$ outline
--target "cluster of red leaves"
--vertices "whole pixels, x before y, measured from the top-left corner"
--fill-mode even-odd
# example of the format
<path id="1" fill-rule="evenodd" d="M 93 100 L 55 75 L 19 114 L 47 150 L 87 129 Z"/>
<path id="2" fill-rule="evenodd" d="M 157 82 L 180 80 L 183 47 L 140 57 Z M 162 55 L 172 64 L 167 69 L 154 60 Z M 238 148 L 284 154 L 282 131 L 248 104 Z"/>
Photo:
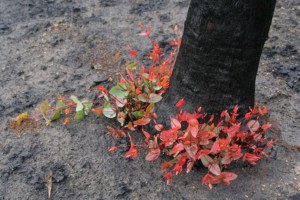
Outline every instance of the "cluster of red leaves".
<path id="1" fill-rule="evenodd" d="M 180 44 L 180 40 L 178 36 L 178 28 L 176 25 L 174 29 L 176 36 L 176 41 L 171 42 L 172 45 L 177 47 L 168 55 L 163 54 L 161 49 L 158 43 L 154 41 L 150 35 L 151 31 L 149 27 L 145 29 L 143 24 L 140 24 L 141 31 L 140 35 L 147 38 L 151 41 L 152 47 L 149 57 L 152 61 L 149 66 L 145 66 L 139 59 L 136 51 L 129 45 L 130 50 L 129 54 L 134 58 L 134 62 L 126 66 L 126 75 L 119 74 L 120 78 L 116 85 L 108 91 L 107 89 L 100 86 L 97 87 L 101 95 L 99 96 L 105 100 L 103 108 L 103 114 L 109 118 L 117 118 L 123 128 L 127 128 L 132 131 L 141 126 L 148 125 L 155 116 L 153 112 L 155 104 L 161 100 L 163 95 L 169 86 L 169 82 L 175 62 Z M 119 134 L 114 134 L 114 131 L 110 131 L 114 136 L 119 137 Z M 143 131 L 144 135 L 148 133 Z"/>
<path id="2" fill-rule="evenodd" d="M 117 118 L 121 125 L 122 129 L 116 129 L 108 126 L 108 131 L 114 138 L 129 137 L 131 147 L 124 157 L 136 159 L 138 152 L 138 147 L 142 147 L 147 150 L 146 160 L 153 161 L 163 154 L 170 156 L 171 160 L 162 164 L 161 168 L 168 185 L 172 180 L 173 174 L 179 175 L 186 167 L 186 173 L 190 172 L 197 161 L 202 163 L 209 170 L 201 182 L 212 189 L 212 185 L 222 183 L 229 185 L 231 181 L 238 177 L 235 173 L 224 171 L 232 161 L 241 160 L 254 166 L 263 156 L 268 157 L 268 151 L 276 141 L 267 141 L 265 134 L 272 124 L 260 124 L 260 119 L 267 111 L 267 107 L 263 108 L 257 105 L 247 113 L 241 120 L 237 120 L 238 112 L 238 105 L 230 112 L 224 110 L 218 118 L 217 124 L 213 114 L 207 121 L 207 115 L 201 112 L 201 106 L 193 113 L 189 113 L 181 109 L 184 104 L 184 99 L 179 100 L 176 105 L 178 113 L 175 117 L 170 116 L 170 128 L 164 130 L 163 125 L 157 122 L 157 115 L 153 112 L 155 104 L 161 100 L 168 87 L 173 68 L 181 41 L 178 36 L 178 25 L 174 29 L 177 39 L 169 44 L 178 47 L 168 56 L 164 55 L 159 45 L 150 36 L 151 30 L 140 23 L 141 31 L 140 35 L 146 37 L 150 40 L 153 47 L 149 57 L 152 61 L 150 66 L 145 67 L 139 59 L 136 51 L 129 44 L 129 53 L 136 61 L 126 66 L 126 75 L 120 74 L 120 78 L 116 85 L 109 90 L 101 86 L 96 86 L 100 93 L 99 97 L 101 101 L 80 100 L 72 95 L 68 101 L 62 97 L 57 98 L 55 107 L 45 100 L 39 108 L 40 114 L 30 116 L 24 112 L 16 118 L 18 125 L 28 119 L 41 117 L 45 119 L 47 125 L 65 115 L 64 125 L 70 122 L 70 114 L 76 120 L 81 120 L 90 112 L 94 112 L 99 116 L 103 115 L 109 118 Z M 129 132 L 134 131 L 140 126 L 142 133 L 145 137 L 145 144 L 139 145 L 135 144 Z M 158 133 L 153 136 L 144 129 L 152 120 Z M 113 146 L 108 151 L 112 152 L 125 146 Z"/>
<path id="3" fill-rule="evenodd" d="M 163 154 L 169 155 L 172 159 L 168 162 L 164 162 L 161 166 L 162 172 L 168 171 L 163 177 L 167 180 L 167 184 L 171 184 L 173 174 L 177 175 L 181 173 L 184 167 L 186 167 L 186 172 L 189 173 L 197 161 L 201 162 L 209 170 L 202 180 L 202 184 L 208 185 L 211 189 L 213 184 L 218 184 L 223 182 L 229 186 L 231 180 L 237 179 L 237 175 L 231 172 L 224 171 L 228 166 L 232 162 L 240 159 L 245 162 L 251 165 L 255 165 L 263 156 L 268 157 L 267 153 L 276 141 L 272 140 L 268 141 L 265 137 L 265 133 L 272 125 L 268 123 L 260 125 L 260 119 L 267 111 L 267 107 L 262 109 L 258 104 L 243 117 L 242 121 L 237 120 L 238 112 L 238 105 L 230 112 L 224 110 L 218 118 L 218 122 L 214 124 L 214 115 L 211 116 L 209 120 L 205 120 L 207 116 L 201 112 L 201 107 L 197 109 L 194 113 L 189 113 L 181 109 L 174 118 L 170 116 L 171 129 L 163 130 L 159 130 L 159 133 L 149 140 L 150 136 L 145 138 L 148 146 L 148 153 L 145 160 L 153 161 Z M 133 154 L 135 158 L 138 150 L 134 148 L 133 140 L 130 137 L 131 145 L 126 157 Z M 182 98 L 176 105 L 180 108 L 184 105 L 184 101 Z"/>
<path id="4" fill-rule="evenodd" d="M 267 106 L 263 109 L 257 104 L 254 109 L 250 109 L 241 122 L 236 121 L 238 114 L 238 106 L 236 106 L 230 114 L 227 110 L 222 112 L 217 123 L 215 125 L 213 114 L 207 122 L 199 123 L 199 120 L 204 121 L 206 115 L 200 113 L 201 107 L 193 113 L 188 113 L 182 110 L 177 114 L 175 118 L 170 117 L 171 125 L 171 129 L 163 130 L 159 135 L 161 141 L 157 147 L 166 154 L 174 157 L 172 160 L 162 165 L 163 172 L 168 168 L 174 165 L 170 172 L 165 175 L 170 184 L 172 177 L 172 173 L 178 174 L 182 172 L 184 165 L 188 174 L 196 161 L 200 160 L 204 166 L 208 168 L 208 172 L 201 183 L 209 185 L 211 189 L 213 184 L 223 183 L 228 184 L 238 176 L 230 172 L 221 172 L 232 162 L 241 158 L 243 161 L 253 165 L 263 156 L 267 157 L 266 150 L 272 147 L 275 141 L 266 141 L 265 134 L 267 130 L 272 126 L 268 123 L 260 125 L 259 120 L 267 111 Z M 187 128 L 182 130 L 181 126 L 183 123 L 187 124 Z M 177 103 L 179 107 L 183 105 L 182 100 Z"/>

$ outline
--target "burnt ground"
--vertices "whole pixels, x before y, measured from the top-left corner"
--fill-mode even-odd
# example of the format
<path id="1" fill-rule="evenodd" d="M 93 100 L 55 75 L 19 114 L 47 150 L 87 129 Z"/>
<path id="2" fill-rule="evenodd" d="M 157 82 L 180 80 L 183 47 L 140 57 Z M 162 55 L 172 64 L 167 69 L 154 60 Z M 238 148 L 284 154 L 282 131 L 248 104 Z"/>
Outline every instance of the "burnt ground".
<path id="1" fill-rule="evenodd" d="M 205 172 L 201 168 L 175 178 L 172 185 L 167 187 L 160 171 L 160 163 L 168 158 L 162 158 L 154 162 L 146 162 L 143 155 L 139 155 L 137 160 L 124 159 L 124 152 L 109 154 L 106 150 L 116 143 L 109 136 L 105 135 L 106 126 L 114 121 L 89 116 L 86 120 L 64 126 L 60 123 L 54 123 L 48 127 L 32 130 L 23 135 L 16 136 L 7 126 L 8 119 L 25 111 L 32 112 L 43 99 L 53 99 L 59 95 L 68 96 L 72 94 L 82 97 L 94 97 L 95 93 L 86 90 L 97 81 L 101 81 L 121 70 L 127 58 L 127 44 L 131 44 L 137 49 L 140 57 L 146 57 L 151 43 L 137 36 L 139 20 L 152 27 L 153 36 L 164 46 L 172 39 L 172 27 L 177 23 L 182 28 L 190 0 L 91 0 L 87 1 L 71 0 L 0 0 L 0 131 L 0 200 L 32 199 L 36 200 L 47 199 L 46 177 L 50 169 L 53 171 L 53 184 L 52 199 L 264 199 L 300 199 L 300 161 L 299 157 L 300 127 L 300 66 L 300 44 L 299 39 L 300 3 L 296 0 L 279 0 L 276 9 L 268 40 L 264 49 L 257 78 L 256 100 L 270 108 L 269 120 L 273 125 L 270 136 L 280 137 L 280 141 L 275 147 L 271 159 L 262 161 L 254 167 L 248 167 L 238 163 L 230 168 L 239 176 L 230 187 L 223 185 L 216 186 L 212 191 L 207 187 L 201 185 L 201 180 Z"/>

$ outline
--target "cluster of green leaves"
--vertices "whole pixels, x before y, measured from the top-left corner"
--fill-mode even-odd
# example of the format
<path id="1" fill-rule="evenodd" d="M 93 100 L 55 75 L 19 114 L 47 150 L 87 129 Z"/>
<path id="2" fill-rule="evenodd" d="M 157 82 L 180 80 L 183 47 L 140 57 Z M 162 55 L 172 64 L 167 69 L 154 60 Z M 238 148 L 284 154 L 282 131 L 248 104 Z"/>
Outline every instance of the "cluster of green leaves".
<path id="1" fill-rule="evenodd" d="M 35 118 L 42 117 L 48 126 L 53 121 L 58 120 L 64 113 L 65 115 L 64 124 L 70 123 L 71 118 L 77 120 L 81 120 L 92 111 L 99 116 L 103 115 L 108 118 L 116 118 L 124 128 L 135 129 L 135 127 L 148 124 L 151 120 L 152 113 L 154 109 L 155 103 L 159 102 L 169 86 L 169 82 L 178 50 L 180 45 L 180 40 L 178 36 L 178 27 L 176 26 L 174 30 L 176 34 L 176 41 L 171 42 L 170 45 L 177 47 L 171 52 L 169 56 L 163 54 L 161 49 L 157 42 L 154 41 L 150 35 L 150 28 L 145 29 L 142 23 L 140 25 L 141 31 L 140 35 L 149 39 L 153 47 L 149 57 L 152 61 L 150 66 L 144 66 L 142 62 L 138 59 L 137 53 L 129 44 L 130 54 L 134 59 L 134 61 L 125 67 L 126 75 L 119 74 L 120 77 L 118 82 L 109 90 L 100 85 L 96 87 L 100 93 L 98 101 L 84 100 L 80 101 L 77 97 L 73 95 L 67 99 L 63 97 L 58 97 L 55 106 L 51 105 L 48 100 L 43 101 L 39 109 L 39 114 L 31 115 L 20 114 L 17 119 L 20 121 L 30 118 Z"/>

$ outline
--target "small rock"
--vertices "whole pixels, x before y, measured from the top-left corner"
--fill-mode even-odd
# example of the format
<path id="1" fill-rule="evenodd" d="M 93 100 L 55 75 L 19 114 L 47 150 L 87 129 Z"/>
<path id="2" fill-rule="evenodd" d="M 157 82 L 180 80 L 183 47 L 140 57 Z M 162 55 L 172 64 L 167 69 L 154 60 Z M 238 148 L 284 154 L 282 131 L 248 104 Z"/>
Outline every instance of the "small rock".
<path id="1" fill-rule="evenodd" d="M 24 71 L 21 71 L 17 72 L 18 77 L 19 76 L 22 76 L 24 73 Z"/>
<path id="2" fill-rule="evenodd" d="M 63 181 L 66 177 L 64 172 L 62 171 L 55 171 L 54 175 L 53 176 L 54 181 L 55 183 L 59 183 Z"/>
<path id="3" fill-rule="evenodd" d="M 24 149 L 19 156 L 24 159 L 26 158 L 30 158 L 33 154 L 31 150 L 29 149 Z"/>
<path id="4" fill-rule="evenodd" d="M 132 190 L 128 188 L 125 184 L 121 184 L 123 185 L 117 189 L 116 193 L 116 197 L 117 199 L 121 199 L 125 198 L 127 194 L 131 192 Z"/>
<path id="5" fill-rule="evenodd" d="M 4 172 L 1 174 L 1 178 L 2 182 L 7 182 L 10 175 L 8 172 Z"/>
<path id="6" fill-rule="evenodd" d="M 8 28 L 10 27 L 4 24 L 0 24 L 0 30 L 3 31 L 10 29 Z"/>
<path id="7" fill-rule="evenodd" d="M 86 162 L 82 165 L 82 169 L 83 168 L 91 169 L 91 165 L 90 162 Z"/>
<path id="8" fill-rule="evenodd" d="M 65 180 L 66 176 L 65 172 L 63 168 L 63 165 L 59 164 L 57 164 L 53 167 L 52 172 L 53 170 L 53 182 L 58 183 L 59 183 Z"/>
<path id="9" fill-rule="evenodd" d="M 170 17 L 169 14 L 162 14 L 164 15 L 160 15 L 159 18 L 161 22 L 169 22 L 170 21 Z"/>
<path id="10" fill-rule="evenodd" d="M 75 12 L 76 13 L 81 11 L 81 8 L 73 8 L 73 12 Z"/>
<path id="11" fill-rule="evenodd" d="M 38 190 L 42 189 L 46 186 L 45 185 L 42 178 L 40 177 L 36 174 L 32 174 L 28 179 L 28 182 L 33 185 L 34 185 L 34 187 Z"/>
<path id="12" fill-rule="evenodd" d="M 40 67 L 41 70 L 46 71 L 47 70 L 47 66 L 43 65 Z"/>

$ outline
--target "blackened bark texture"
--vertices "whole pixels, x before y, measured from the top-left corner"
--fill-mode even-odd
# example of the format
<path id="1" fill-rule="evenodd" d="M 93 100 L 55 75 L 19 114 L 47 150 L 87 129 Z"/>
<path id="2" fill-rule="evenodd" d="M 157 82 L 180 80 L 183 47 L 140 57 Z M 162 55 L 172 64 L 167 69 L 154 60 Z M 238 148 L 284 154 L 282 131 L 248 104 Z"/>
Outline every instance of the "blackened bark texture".
<path id="1" fill-rule="evenodd" d="M 276 2 L 276 0 L 191 0 L 190 6 L 185 24 L 182 42 L 170 82 L 170 87 L 164 98 L 157 108 L 157 113 L 164 118 L 171 114 L 175 114 L 175 105 L 177 101 L 185 97 L 185 110 L 192 111 L 202 105 L 204 111 L 210 114 L 216 114 L 225 109 L 230 109 L 239 104 L 241 113 L 245 113 L 249 106 L 253 106 L 254 102 L 256 75 L 263 46 L 267 38 Z"/>

